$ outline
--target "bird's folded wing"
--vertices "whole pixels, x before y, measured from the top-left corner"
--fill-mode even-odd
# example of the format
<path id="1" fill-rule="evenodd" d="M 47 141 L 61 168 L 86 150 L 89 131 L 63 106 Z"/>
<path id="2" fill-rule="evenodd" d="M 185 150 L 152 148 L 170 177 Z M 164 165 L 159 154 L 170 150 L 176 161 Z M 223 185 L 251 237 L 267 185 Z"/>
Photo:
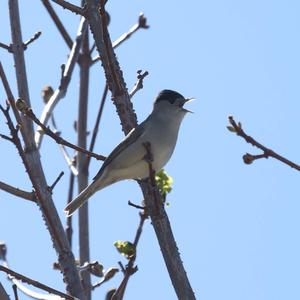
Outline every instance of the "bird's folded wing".
<path id="1" fill-rule="evenodd" d="M 139 127 L 134 128 L 129 132 L 125 138 L 110 154 L 106 159 L 101 167 L 99 171 L 93 179 L 93 180 L 97 180 L 102 175 L 103 171 L 107 165 L 108 165 L 125 149 L 139 138 L 144 132 L 145 127 L 144 125 L 145 121 L 138 126 Z"/>

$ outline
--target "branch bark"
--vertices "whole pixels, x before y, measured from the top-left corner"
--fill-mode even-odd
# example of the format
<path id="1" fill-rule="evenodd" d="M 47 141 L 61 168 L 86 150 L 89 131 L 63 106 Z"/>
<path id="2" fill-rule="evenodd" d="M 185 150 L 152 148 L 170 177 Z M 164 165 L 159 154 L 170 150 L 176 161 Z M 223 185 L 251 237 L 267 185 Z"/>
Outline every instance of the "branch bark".
<path id="1" fill-rule="evenodd" d="M 111 41 L 106 24 L 105 15 L 105 9 L 103 4 L 99 9 L 97 0 L 86 0 L 86 11 L 85 15 L 89 23 L 102 63 L 109 88 L 112 93 L 112 99 L 117 109 L 124 133 L 127 134 L 131 129 L 137 125 L 137 119 L 135 114 L 133 108 L 120 67 L 113 49 Z M 162 199 L 157 189 L 153 190 L 150 180 L 148 179 L 143 181 L 140 185 L 144 194 L 147 210 L 151 218 L 161 249 L 172 282 L 177 295 L 178 299 L 194 300 L 195 297 L 187 276 L 174 238 L 169 220 L 162 204 L 161 206 L 157 214 L 153 206 L 155 196 L 162 203 Z"/>
<path id="2" fill-rule="evenodd" d="M 58 258 L 65 281 L 67 286 L 67 290 L 73 295 L 81 299 L 85 299 L 82 286 L 76 266 L 74 256 L 71 250 L 62 225 L 54 204 L 51 193 L 49 191 L 45 176 L 40 159 L 40 155 L 35 145 L 33 126 L 32 121 L 23 117 L 23 122 L 26 129 L 26 135 L 24 139 L 25 147 L 25 151 L 22 155 L 22 159 L 31 181 L 36 194 L 38 204 L 40 208 L 48 230 L 52 238 L 53 243 L 58 255 Z M 23 47 L 19 14 L 18 0 L 9 0 L 9 6 L 13 44 L 12 46 L 14 57 L 19 96 L 26 100 L 29 107 L 30 105 L 29 94 L 27 81 Z M 20 142 L 19 142 L 18 151 L 24 151 Z"/>
<path id="3" fill-rule="evenodd" d="M 78 28 L 77 36 L 74 42 L 67 62 L 64 68 L 60 84 L 45 106 L 45 107 L 40 118 L 40 122 L 46 126 L 56 105 L 61 99 L 65 97 L 69 83 L 70 83 L 72 74 L 76 63 L 79 57 L 82 40 L 83 35 L 87 28 L 87 24 L 84 18 L 82 16 L 80 24 Z M 38 148 L 40 148 L 43 136 L 40 126 L 35 133 L 35 141 Z"/>
<path id="4" fill-rule="evenodd" d="M 90 55 L 88 31 L 85 31 L 81 48 L 80 63 L 80 72 L 79 95 L 79 102 L 77 124 L 77 145 L 82 148 L 87 149 L 87 134 L 88 100 L 89 77 L 90 73 Z M 89 237 L 88 203 L 86 202 L 79 210 L 79 251 L 80 265 L 90 262 Z M 88 169 L 85 167 L 87 156 L 82 153 L 78 153 L 77 158 L 77 168 L 79 173 L 77 177 L 78 185 L 78 192 L 80 193 L 88 184 Z M 91 300 L 91 293 L 90 289 L 91 283 L 91 279 L 90 272 L 84 271 L 82 274 L 83 283 L 86 293 L 87 300 Z"/>

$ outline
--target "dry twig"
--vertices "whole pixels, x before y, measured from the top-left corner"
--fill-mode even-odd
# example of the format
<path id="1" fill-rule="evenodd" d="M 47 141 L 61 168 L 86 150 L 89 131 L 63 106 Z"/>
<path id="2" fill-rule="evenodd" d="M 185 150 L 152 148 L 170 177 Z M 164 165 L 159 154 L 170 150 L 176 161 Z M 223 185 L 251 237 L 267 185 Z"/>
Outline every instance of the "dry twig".
<path id="1" fill-rule="evenodd" d="M 227 127 L 229 130 L 235 133 L 239 136 L 243 138 L 246 142 L 262 150 L 264 154 L 254 155 L 247 153 L 243 156 L 243 159 L 246 164 L 250 164 L 257 159 L 266 158 L 272 157 L 293 168 L 297 170 L 298 171 L 300 171 L 300 166 L 280 155 L 268 148 L 263 145 L 250 136 L 246 134 L 242 128 L 241 123 L 237 124 L 232 116 L 229 116 L 229 123 L 230 123 L 232 127 Z"/>

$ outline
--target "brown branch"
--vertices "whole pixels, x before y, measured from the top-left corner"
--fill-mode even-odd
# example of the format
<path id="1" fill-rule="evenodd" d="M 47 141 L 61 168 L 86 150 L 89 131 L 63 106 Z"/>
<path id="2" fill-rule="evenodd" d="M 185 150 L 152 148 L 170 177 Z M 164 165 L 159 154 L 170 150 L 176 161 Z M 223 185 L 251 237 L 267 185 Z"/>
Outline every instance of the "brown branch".
<path id="1" fill-rule="evenodd" d="M 78 151 L 95 158 L 98 160 L 104 160 L 107 158 L 106 157 L 89 151 L 75 145 L 67 141 L 60 136 L 55 133 L 48 127 L 42 124 L 33 112 L 31 108 L 27 107 L 25 102 L 21 99 L 17 99 L 17 106 L 20 111 L 38 125 L 39 125 L 44 134 L 45 134 L 49 136 L 56 141 L 56 143 L 64 145 Z"/>
<path id="2" fill-rule="evenodd" d="M 137 91 L 143 88 L 143 82 L 144 78 L 150 73 L 148 71 L 142 72 L 142 70 L 138 70 L 137 73 L 138 74 L 137 77 L 137 81 L 134 86 L 131 92 L 129 94 L 131 99 L 134 96 Z"/>
<path id="3" fill-rule="evenodd" d="M 61 269 L 63 273 L 65 282 L 67 283 L 67 290 L 71 291 L 73 294 L 84 299 L 83 295 L 83 291 L 77 270 L 73 254 L 66 239 L 58 214 L 53 204 L 53 200 L 50 195 L 44 175 L 44 174 L 37 165 L 38 163 L 39 156 L 35 157 L 35 153 L 32 149 L 31 152 L 24 152 L 21 142 L 18 136 L 18 129 L 14 126 L 9 113 L 9 105 L 5 110 L 0 104 L 0 108 L 4 115 L 7 121 L 7 126 L 8 126 L 17 149 L 34 188 L 38 205 L 43 213 L 44 220 L 46 221 L 47 227 L 51 235 L 54 246 L 59 254 L 58 256 Z"/>
<path id="4" fill-rule="evenodd" d="M 149 25 L 147 25 L 147 20 L 143 13 L 142 12 L 139 16 L 138 22 L 131 27 L 128 32 L 121 35 L 117 40 L 112 43 L 112 47 L 115 49 L 127 40 L 136 32 L 140 29 L 148 29 L 149 27 Z M 102 59 L 100 58 L 102 57 L 98 56 L 94 58 L 93 58 L 91 63 L 93 64 Z"/>
<path id="5" fill-rule="evenodd" d="M 229 127 L 228 129 L 231 131 L 235 132 L 238 136 L 242 137 L 246 142 L 251 144 L 251 145 L 260 149 L 263 151 L 263 154 L 258 155 L 244 154 L 243 159 L 246 164 L 250 164 L 255 160 L 263 158 L 267 158 L 272 157 L 277 160 L 299 171 L 300 171 L 300 166 L 282 156 L 258 142 L 253 138 L 245 133 L 240 123 L 237 124 L 232 116 L 229 116 L 229 122 L 232 126 L 233 130 Z"/>
<path id="6" fill-rule="evenodd" d="M 19 13 L 18 0 L 9 0 L 9 9 L 11 32 L 12 42 L 11 47 L 14 59 L 15 72 L 17 81 L 18 93 L 19 97 L 25 100 L 30 107 L 30 100 L 28 83 L 26 69 L 24 54 L 24 46 L 22 38 L 21 26 Z M 31 148 L 34 144 L 33 139 L 33 124 L 31 120 L 26 119 L 21 116 L 22 122 L 22 133 L 24 141 L 27 147 Z M 24 136 L 23 132 L 25 132 L 25 136 Z"/>
<path id="7" fill-rule="evenodd" d="M 67 238 L 70 245 L 71 248 L 72 246 L 72 237 L 73 231 L 72 220 L 72 216 L 71 216 L 67 218 L 66 230 L 65 228 Z M 74 189 L 74 177 L 75 177 L 73 173 L 71 171 L 70 175 L 69 184 L 68 196 L 67 200 L 67 204 L 68 204 L 72 201 L 73 197 Z"/>
<path id="8" fill-rule="evenodd" d="M 39 31 L 37 32 L 27 41 L 23 43 L 24 50 L 26 50 L 28 46 L 29 45 L 40 37 L 42 33 L 43 32 Z"/>
<path id="9" fill-rule="evenodd" d="M 11 48 L 12 47 L 1 42 L 0 43 L 0 47 L 8 51 L 8 52 L 12 52 Z"/>
<path id="10" fill-rule="evenodd" d="M 40 120 L 43 125 L 47 125 L 50 118 L 55 107 L 60 100 L 65 97 L 73 72 L 75 65 L 77 62 L 79 57 L 82 40 L 83 35 L 87 29 L 87 24 L 84 18 L 81 18 L 76 38 L 74 42 L 67 61 L 66 65 L 63 70 L 61 79 L 59 87 L 55 91 L 45 106 L 40 118 Z M 43 134 L 41 134 L 40 128 L 38 128 L 35 135 L 35 141 L 38 148 L 40 147 L 43 138 Z"/>
<path id="11" fill-rule="evenodd" d="M 11 300 L 9 296 L 6 292 L 2 284 L 1 283 L 0 281 L 0 299 L 3 300 Z"/>
<path id="12" fill-rule="evenodd" d="M 86 17 L 89 23 L 103 66 L 108 86 L 112 93 L 112 99 L 116 107 L 125 135 L 133 128 L 137 126 L 137 119 L 135 114 L 133 108 L 120 67 L 114 52 L 106 24 L 105 15 L 105 9 L 103 5 L 100 8 L 100 14 L 98 14 L 97 1 L 93 0 L 86 0 Z M 187 276 L 174 238 L 168 217 L 162 204 L 160 208 L 158 215 L 153 206 L 156 198 L 161 199 L 161 196 L 157 189 L 153 190 L 150 180 L 147 179 L 140 182 L 140 185 L 143 192 L 146 204 L 147 210 L 150 216 L 169 274 L 177 295 L 178 299 L 194 300 L 195 296 L 192 289 Z"/>
<path id="13" fill-rule="evenodd" d="M 36 200 L 34 192 L 28 192 L 17 188 L 7 184 L 1 181 L 0 182 L 0 189 L 9 193 L 13 195 L 30 201 L 35 202 L 36 202 Z"/>
<path id="14" fill-rule="evenodd" d="M 72 4 L 66 1 L 62 0 L 51 0 L 54 2 L 58 4 L 65 9 L 67 9 L 75 13 L 75 14 L 84 15 L 84 10 L 82 8 Z"/>
<path id="15" fill-rule="evenodd" d="M 136 252 L 129 260 L 129 261 L 125 268 L 124 268 L 122 264 L 121 263 L 121 268 L 123 272 L 124 276 L 122 281 L 118 288 L 116 290 L 111 299 L 112 300 L 119 300 L 123 299 L 125 292 L 130 276 L 132 276 L 137 270 L 137 266 L 133 267 L 136 259 Z M 144 208 L 144 211 L 139 213 L 140 217 L 140 220 L 136 233 L 133 244 L 135 248 L 136 249 L 141 236 L 142 231 L 145 220 L 149 217 Z"/>
<path id="16" fill-rule="evenodd" d="M 7 95 L 7 97 L 11 107 L 12 107 L 14 115 L 18 124 L 20 125 L 20 131 L 21 131 L 24 142 L 29 144 L 29 139 L 24 128 L 24 126 L 22 126 L 23 122 L 19 113 L 18 109 L 16 108 L 15 101 L 14 97 L 11 90 L 5 73 L 1 61 L 0 64 L 0 74 L 1 80 L 3 84 L 4 89 Z"/>
<path id="17" fill-rule="evenodd" d="M 0 265 L 0 271 L 2 271 L 9 275 L 10 276 L 21 281 L 34 286 L 40 289 L 44 290 L 48 292 L 70 300 L 74 300 L 74 297 L 71 296 L 52 288 L 39 282 L 14 271 L 10 269 Z"/>
<path id="18" fill-rule="evenodd" d="M 78 105 L 77 128 L 77 145 L 83 149 L 87 149 L 87 130 L 88 108 L 88 99 L 90 71 L 90 61 L 91 59 L 89 51 L 89 33 L 87 29 L 83 35 L 83 39 L 81 47 L 80 64 L 79 101 Z M 86 202 L 79 210 L 78 223 L 79 221 L 79 255 L 80 265 L 90 261 L 89 225 L 88 202 Z M 86 156 L 81 151 L 77 155 L 76 164 L 78 172 L 77 180 L 78 184 L 78 192 L 80 192 L 88 186 L 88 169 L 85 168 L 86 164 Z M 82 272 L 81 276 L 84 288 L 91 286 L 91 276 L 89 272 Z M 91 300 L 91 294 L 90 290 L 86 290 L 86 299 Z"/>
<path id="19" fill-rule="evenodd" d="M 70 36 L 53 8 L 49 0 L 42 0 L 43 5 L 44 5 L 52 19 L 56 26 L 66 43 L 71 50 L 73 43 L 73 42 Z"/>
<path id="20" fill-rule="evenodd" d="M 98 132 L 99 132 L 99 127 L 100 123 L 103 113 L 104 106 L 107 98 L 108 88 L 107 83 L 104 88 L 104 89 L 98 112 L 93 130 L 92 134 L 91 143 L 90 141 L 89 151 L 93 151 L 95 144 Z M 86 165 L 85 168 L 88 169 L 90 161 L 90 157 L 87 157 L 86 161 Z"/>

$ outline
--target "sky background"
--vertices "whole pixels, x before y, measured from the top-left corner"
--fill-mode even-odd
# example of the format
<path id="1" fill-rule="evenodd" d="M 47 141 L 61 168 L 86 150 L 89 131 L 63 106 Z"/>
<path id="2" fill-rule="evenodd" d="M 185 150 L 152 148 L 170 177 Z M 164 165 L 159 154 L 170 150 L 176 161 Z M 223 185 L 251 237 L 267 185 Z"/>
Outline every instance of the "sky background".
<path id="1" fill-rule="evenodd" d="M 246 152 L 257 154 L 261 153 L 226 129 L 229 114 L 242 123 L 244 130 L 262 143 L 295 162 L 300 162 L 299 126 L 300 32 L 300 1 L 240 1 L 236 0 L 190 1 L 133 1 L 108 1 L 107 9 L 111 15 L 110 31 L 112 40 L 116 39 L 136 22 L 140 11 L 144 12 L 150 26 L 149 30 L 139 31 L 116 51 L 129 90 L 134 86 L 138 68 L 149 71 L 142 90 L 135 95 L 133 103 L 140 122 L 151 112 L 154 96 L 164 88 L 174 89 L 186 96 L 198 98 L 188 106 L 196 113 L 187 116 L 182 125 L 176 150 L 165 170 L 174 178 L 174 188 L 168 199 L 170 206 L 167 210 L 184 264 L 197 298 L 203 300 L 300 300 L 300 223 L 299 174 L 289 167 L 272 159 L 257 161 L 251 165 L 244 165 L 242 155 Z M 61 275 L 52 269 L 52 264 L 57 258 L 40 212 L 34 204 L 0 191 L 0 239 L 7 244 L 10 267 L 16 271 L 60 290 L 64 289 Z M 139 203 L 143 197 L 136 182 L 125 181 L 102 190 L 90 200 L 91 258 L 99 261 L 107 268 L 117 265 L 118 261 L 127 262 L 113 247 L 114 240 L 132 240 L 139 221 L 137 211 L 126 204 L 128 200 Z M 32 108 L 38 116 L 44 107 L 39 91 L 47 84 L 57 88 L 60 78 L 60 65 L 66 62 L 69 51 L 40 1 L 21 1 L 20 5 L 23 40 L 27 39 L 40 29 L 43 35 L 27 49 L 26 58 Z M 125 299 L 176 299 L 153 229 L 149 221 L 145 225 L 138 249 L 137 263 L 139 271 L 130 279 Z M 69 177 L 68 168 L 55 142 L 46 136 L 40 153 L 48 183 L 51 184 L 63 169 L 65 175 L 54 190 L 53 197 L 61 219 L 65 222 L 63 211 L 66 202 Z M 0 180 L 30 191 L 31 185 L 20 159 L 14 147 L 6 141 L 1 141 Z M 76 137 L 72 124 L 77 115 L 78 87 L 78 67 L 76 67 L 67 95 L 56 107 L 55 116 L 62 135 L 75 143 Z M 115 109 L 111 101 L 107 101 L 95 150 L 106 156 L 123 137 Z M 103 72 L 99 63 L 92 68 L 90 85 L 89 130 L 93 127 L 104 82 Z M 0 0 L 0 41 L 10 44 L 10 33 L 7 1 Z M 75 38 L 79 17 L 53 4 L 71 36 Z M 15 96 L 17 92 L 12 56 L 0 48 L 0 56 Z M 103 299 L 108 289 L 119 284 L 122 278 L 121 272 L 96 291 L 94 299 Z M 0 274 L 0 281 L 11 296 L 12 289 L 4 274 Z M 95 175 L 101 164 L 92 159 L 90 178 Z M 0 115 L 0 133 L 8 133 L 4 118 Z M 74 252 L 77 256 L 77 217 L 75 217 Z M 4 105 L 6 96 L 1 85 L 0 90 L 0 103 Z"/>

